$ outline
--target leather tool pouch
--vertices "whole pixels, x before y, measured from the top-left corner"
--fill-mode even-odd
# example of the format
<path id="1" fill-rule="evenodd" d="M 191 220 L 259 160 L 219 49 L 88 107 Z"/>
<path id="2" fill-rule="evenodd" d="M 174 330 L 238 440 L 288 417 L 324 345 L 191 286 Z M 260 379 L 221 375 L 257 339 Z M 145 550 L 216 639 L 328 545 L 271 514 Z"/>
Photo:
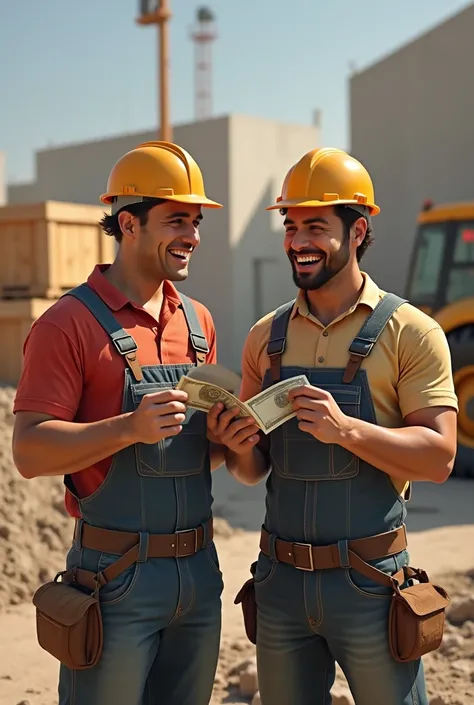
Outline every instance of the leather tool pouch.
<path id="1" fill-rule="evenodd" d="M 392 657 L 399 662 L 406 662 L 415 660 L 432 651 L 436 650 L 440 645 L 443 637 L 445 621 L 445 611 L 450 603 L 450 598 L 444 589 L 430 582 L 428 576 L 425 571 L 406 568 L 407 576 L 416 578 L 419 582 L 402 589 L 395 582 L 389 617 L 389 639 Z"/>
<path id="2" fill-rule="evenodd" d="M 254 577 L 257 564 L 256 562 L 251 565 L 250 571 L 251 571 L 253 577 L 246 581 L 238 593 L 234 601 L 234 604 L 242 604 L 242 609 L 245 629 L 247 637 L 252 644 L 256 645 L 257 619 L 257 608 L 255 594 L 255 582 Z"/>
<path id="3" fill-rule="evenodd" d="M 91 668 L 96 665 L 100 658 L 103 646 L 103 624 L 98 595 L 88 595 L 72 584 L 67 584 L 58 581 L 59 573 L 54 580 L 43 585 L 34 593 L 33 602 L 36 608 L 36 618 L 37 636 L 39 645 L 66 666 L 74 670 L 81 670 Z"/>

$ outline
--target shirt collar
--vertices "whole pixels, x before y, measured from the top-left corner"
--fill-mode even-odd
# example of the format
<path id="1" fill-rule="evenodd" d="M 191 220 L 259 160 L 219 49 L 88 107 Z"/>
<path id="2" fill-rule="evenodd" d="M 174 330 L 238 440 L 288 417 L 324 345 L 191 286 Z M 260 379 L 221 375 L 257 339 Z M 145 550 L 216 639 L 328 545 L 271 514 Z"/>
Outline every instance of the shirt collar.
<path id="1" fill-rule="evenodd" d="M 374 310 L 380 299 L 380 290 L 373 280 L 364 272 L 361 272 L 363 279 L 363 286 L 357 302 L 349 309 L 337 318 L 339 319 L 351 313 L 360 305 L 365 305 Z M 300 288 L 295 302 L 291 316 L 292 319 L 299 315 L 306 317 L 311 316 L 306 297 L 306 292 Z"/>
<path id="2" fill-rule="evenodd" d="M 129 304 L 137 308 L 141 308 L 132 302 L 104 276 L 104 272 L 109 268 L 110 264 L 98 264 L 89 276 L 87 282 L 107 305 L 112 311 L 117 311 Z M 166 300 L 170 308 L 174 310 L 182 303 L 178 292 L 174 285 L 166 279 L 163 284 L 163 299 Z"/>

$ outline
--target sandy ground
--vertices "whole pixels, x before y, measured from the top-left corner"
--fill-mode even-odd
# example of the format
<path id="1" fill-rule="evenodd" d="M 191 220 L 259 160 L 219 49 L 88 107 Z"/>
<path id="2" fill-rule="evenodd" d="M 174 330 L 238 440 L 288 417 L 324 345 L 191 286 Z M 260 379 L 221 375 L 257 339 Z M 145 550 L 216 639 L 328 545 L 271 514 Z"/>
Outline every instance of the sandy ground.
<path id="1" fill-rule="evenodd" d="M 245 640 L 240 608 L 233 604 L 234 596 L 248 575 L 249 565 L 257 553 L 258 531 L 263 515 L 264 485 L 253 488 L 241 487 L 221 469 L 215 475 L 214 493 L 216 514 L 225 517 L 236 530 L 227 538 L 220 536 L 216 540 L 225 581 L 223 601 L 223 647 L 213 703 L 251 703 L 252 697 L 241 697 L 232 685 L 238 685 L 238 677 L 232 675 L 244 658 L 253 657 L 253 647 Z M 451 480 L 443 486 L 419 485 L 410 504 L 408 522 L 411 563 L 425 568 L 433 576 L 472 571 L 474 566 L 474 482 Z M 57 663 L 37 646 L 33 607 L 28 603 L 7 607 L 0 615 L 0 705 L 17 705 L 26 701 L 31 705 L 56 705 Z M 472 705 L 474 701 L 474 613 L 465 620 L 463 636 L 453 637 L 451 625 L 447 636 L 452 640 L 444 650 L 446 657 L 428 661 L 427 678 L 431 684 L 431 705 Z M 465 601 L 473 598 L 474 572 L 473 581 L 463 584 L 462 596 Z M 464 649 L 461 655 L 456 652 L 456 644 Z M 350 700 L 336 700 L 344 704 Z"/>

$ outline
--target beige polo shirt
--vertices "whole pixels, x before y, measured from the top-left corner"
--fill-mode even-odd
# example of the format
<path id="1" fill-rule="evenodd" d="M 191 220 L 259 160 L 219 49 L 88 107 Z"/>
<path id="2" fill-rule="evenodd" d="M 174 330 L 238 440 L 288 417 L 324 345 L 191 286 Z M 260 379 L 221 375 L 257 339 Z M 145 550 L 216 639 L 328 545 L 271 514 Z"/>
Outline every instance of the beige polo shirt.
<path id="1" fill-rule="evenodd" d="M 450 350 L 443 330 L 433 319 L 407 302 L 398 308 L 386 326 L 369 356 L 362 361 L 361 369 L 366 369 L 378 425 L 393 428 L 402 426 L 404 417 L 413 412 L 426 407 L 445 406 L 459 410 L 452 375 Z M 345 368 L 349 357 L 348 348 L 369 314 L 385 294 L 367 274 L 363 273 L 364 284 L 359 298 L 355 305 L 325 327 L 310 313 L 304 292 L 299 292 L 289 320 L 286 348 L 281 358 L 281 366 L 297 366 L 317 368 L 334 367 Z M 264 376 L 271 363 L 266 352 L 274 311 L 258 321 L 250 330 L 243 349 L 241 399 L 245 401 L 260 392 Z M 402 493 L 406 485 L 403 481 L 393 480 L 397 489 Z"/>

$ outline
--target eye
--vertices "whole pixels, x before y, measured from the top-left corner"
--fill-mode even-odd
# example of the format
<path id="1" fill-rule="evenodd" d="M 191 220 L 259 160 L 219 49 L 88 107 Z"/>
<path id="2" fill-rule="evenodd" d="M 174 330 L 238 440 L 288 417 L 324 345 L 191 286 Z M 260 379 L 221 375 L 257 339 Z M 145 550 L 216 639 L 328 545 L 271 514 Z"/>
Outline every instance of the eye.
<path id="1" fill-rule="evenodd" d="M 168 223 L 171 227 L 177 228 L 183 225 L 183 219 L 179 218 L 173 220 Z"/>

